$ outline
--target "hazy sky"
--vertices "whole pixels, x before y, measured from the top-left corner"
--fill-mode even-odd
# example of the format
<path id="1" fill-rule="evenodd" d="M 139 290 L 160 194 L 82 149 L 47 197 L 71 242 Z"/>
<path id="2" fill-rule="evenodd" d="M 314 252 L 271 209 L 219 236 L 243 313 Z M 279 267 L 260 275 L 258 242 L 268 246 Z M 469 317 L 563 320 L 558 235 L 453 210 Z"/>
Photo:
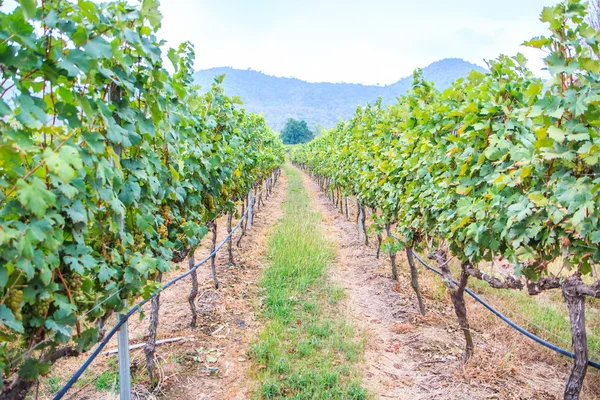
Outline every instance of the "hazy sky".
<path id="1" fill-rule="evenodd" d="M 521 51 L 531 60 L 530 67 L 538 73 L 543 65 L 540 58 L 543 54 L 520 46 L 523 41 L 546 32 L 546 28 L 538 19 L 544 6 L 557 4 L 558 0 L 277 0 L 162 0 L 160 8 L 164 16 L 160 34 L 172 47 L 187 39 L 194 44 L 197 52 L 196 70 L 225 65 L 243 69 L 250 68 L 276 76 L 293 77 L 311 81 L 349 82 L 369 84 L 390 84 L 411 73 L 416 67 L 422 67 L 442 58 L 457 57 L 484 66 L 484 59 L 496 58 L 501 53 L 513 55 Z"/>

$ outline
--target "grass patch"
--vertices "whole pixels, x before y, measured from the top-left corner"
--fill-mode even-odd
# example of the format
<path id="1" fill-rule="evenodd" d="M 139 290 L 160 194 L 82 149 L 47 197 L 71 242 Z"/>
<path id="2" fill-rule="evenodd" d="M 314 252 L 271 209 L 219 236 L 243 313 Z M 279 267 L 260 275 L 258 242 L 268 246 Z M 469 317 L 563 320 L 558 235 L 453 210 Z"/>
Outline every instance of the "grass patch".
<path id="1" fill-rule="evenodd" d="M 353 328 L 334 307 L 344 296 L 343 290 L 335 288 L 324 282 L 326 269 L 334 257 L 334 248 L 325 238 L 321 229 L 321 216 L 311 209 L 311 200 L 303 185 L 302 176 L 295 168 L 286 165 L 285 169 L 288 179 L 288 194 L 283 206 L 284 214 L 269 241 L 269 266 L 265 271 L 261 284 L 264 296 L 262 314 L 265 319 L 265 327 L 249 352 L 256 367 L 256 381 L 261 383 L 253 397 L 261 399 L 367 399 L 367 392 L 361 387 L 358 369 L 354 366 L 362 357 L 364 344 Z"/>
<path id="2" fill-rule="evenodd" d="M 61 379 L 60 377 L 54 376 L 49 378 L 47 383 L 49 392 L 53 394 L 57 392 L 62 388 Z"/>
<path id="3" fill-rule="evenodd" d="M 100 391 L 119 392 L 119 384 L 118 367 L 116 359 L 116 356 L 108 359 L 107 365 L 108 363 L 107 370 L 100 374 L 93 384 L 96 390 Z"/>

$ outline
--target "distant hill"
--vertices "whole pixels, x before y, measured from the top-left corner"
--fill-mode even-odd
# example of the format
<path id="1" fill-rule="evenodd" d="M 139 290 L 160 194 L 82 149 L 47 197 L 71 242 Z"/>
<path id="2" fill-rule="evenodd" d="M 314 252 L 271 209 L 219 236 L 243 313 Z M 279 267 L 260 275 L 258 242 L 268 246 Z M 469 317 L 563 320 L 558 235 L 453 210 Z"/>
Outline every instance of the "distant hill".
<path id="1" fill-rule="evenodd" d="M 269 124 L 275 131 L 280 131 L 288 118 L 304 120 L 312 127 L 318 124 L 330 128 L 341 119 L 346 119 L 352 116 L 358 105 L 374 102 L 380 95 L 386 104 L 395 102 L 396 98 L 406 92 L 412 83 L 412 76 L 403 78 L 393 84 L 386 86 L 372 86 L 344 83 L 310 83 L 298 79 L 276 77 L 252 70 L 240 70 L 227 67 L 221 67 L 198 71 L 194 75 L 196 82 L 204 89 L 211 85 L 215 76 L 225 74 L 224 89 L 230 95 L 239 95 L 244 102 L 244 107 L 250 111 L 264 113 Z M 434 63 L 422 69 L 426 80 L 433 81 L 438 89 L 445 89 L 457 78 L 466 76 L 472 70 L 486 71 L 483 68 L 460 59 L 445 59 Z"/>

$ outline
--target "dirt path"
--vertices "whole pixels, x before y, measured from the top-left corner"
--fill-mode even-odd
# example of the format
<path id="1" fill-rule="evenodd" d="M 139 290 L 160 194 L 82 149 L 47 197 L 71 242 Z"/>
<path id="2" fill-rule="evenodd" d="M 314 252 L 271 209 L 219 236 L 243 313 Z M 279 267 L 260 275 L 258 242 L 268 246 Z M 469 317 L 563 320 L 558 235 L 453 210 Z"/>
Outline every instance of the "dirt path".
<path id="1" fill-rule="evenodd" d="M 214 290 L 209 262 L 198 270 L 199 292 L 196 304 L 198 309 L 198 326 L 194 329 L 189 327 L 191 315 L 187 299 L 191 285 L 190 279 L 184 279 L 161 294 L 159 319 L 158 340 L 176 337 L 185 337 L 185 341 L 157 346 L 156 354 L 159 361 L 162 387 L 156 395 L 160 398 L 189 400 L 193 399 L 230 400 L 247 398 L 247 371 L 250 366 L 246 353 L 250 342 L 256 337 L 260 327 L 254 312 L 258 307 L 259 292 L 258 283 L 265 261 L 266 243 L 270 230 L 282 215 L 281 204 L 287 191 L 287 179 L 282 173 L 271 196 L 255 213 L 254 225 L 242 240 L 239 248 L 234 245 L 234 258 L 237 266 L 229 266 L 226 247 L 217 255 L 217 272 L 221 288 Z M 119 395 L 113 393 L 115 374 L 108 376 L 114 381 L 100 387 L 98 383 L 108 372 L 117 369 L 113 357 L 100 356 L 65 398 L 75 399 L 116 399 Z M 131 351 L 133 392 L 141 398 L 154 398 L 145 391 L 146 382 L 136 385 L 136 372 L 145 369 L 143 349 Z M 149 307 L 144 306 L 146 317 L 142 320 L 134 316 L 130 320 L 129 328 L 130 344 L 142 343 L 147 332 Z M 56 367 L 53 377 L 64 383 L 82 363 L 85 357 L 61 361 Z M 200 260 L 209 254 L 210 234 L 207 234 L 195 254 L 196 260 Z M 164 283 L 188 269 L 187 259 L 162 278 Z M 218 244 L 226 235 L 226 217 L 218 220 Z M 51 385 L 48 381 L 43 384 L 41 398 L 51 398 Z M 107 349 L 116 349 L 116 339 L 108 343 Z M 237 232 L 234 236 L 235 242 L 239 236 Z M 115 321 L 109 321 L 109 327 Z"/>
<path id="2" fill-rule="evenodd" d="M 392 282 L 388 256 L 384 253 L 377 260 L 375 246 L 366 247 L 359 239 L 353 216 L 348 222 L 311 179 L 304 173 L 305 185 L 313 193 L 313 206 L 323 214 L 323 223 L 332 241 L 337 242 L 337 260 L 330 270 L 331 278 L 345 288 L 347 296 L 346 304 L 355 323 L 365 329 L 367 342 L 364 365 L 363 382 L 368 390 L 379 399 L 561 399 L 563 386 L 571 365 L 569 361 L 532 344 L 529 340 L 515 333 L 481 307 L 469 301 L 468 305 L 477 353 L 466 368 L 462 368 L 459 361 L 464 341 L 446 293 L 440 280 L 420 273 L 428 312 L 425 318 L 417 315 L 415 295 L 409 284 L 408 265 L 405 258 L 398 255 L 399 268 L 402 272 L 398 283 Z M 598 398 L 587 388 L 582 395 L 582 399 Z M 549 364 L 539 360 L 548 360 Z"/>

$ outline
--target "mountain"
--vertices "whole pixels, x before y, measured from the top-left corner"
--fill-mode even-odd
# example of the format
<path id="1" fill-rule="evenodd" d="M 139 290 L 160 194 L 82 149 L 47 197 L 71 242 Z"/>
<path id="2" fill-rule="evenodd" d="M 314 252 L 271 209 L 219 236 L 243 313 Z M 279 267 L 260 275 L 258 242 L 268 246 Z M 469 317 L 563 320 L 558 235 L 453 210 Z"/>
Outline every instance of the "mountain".
<path id="1" fill-rule="evenodd" d="M 194 75 L 195 80 L 203 89 L 210 87 L 215 76 L 226 75 L 223 85 L 227 95 L 239 95 L 244 102 L 244 107 L 249 111 L 264 113 L 268 123 L 275 131 L 280 131 L 288 118 L 305 120 L 311 128 L 317 125 L 330 127 L 340 120 L 350 118 L 358 105 L 376 101 L 381 96 L 386 104 L 395 102 L 397 97 L 405 93 L 412 85 L 412 76 L 403 78 L 397 82 L 387 86 L 373 86 L 344 83 L 311 83 L 293 78 L 274 77 L 252 70 L 240 70 L 227 67 L 221 67 L 197 71 Z M 483 68 L 460 59 L 453 58 L 435 62 L 422 69 L 426 80 L 433 81 L 438 89 L 445 89 L 457 78 L 466 76 L 472 70 L 485 71 Z"/>

